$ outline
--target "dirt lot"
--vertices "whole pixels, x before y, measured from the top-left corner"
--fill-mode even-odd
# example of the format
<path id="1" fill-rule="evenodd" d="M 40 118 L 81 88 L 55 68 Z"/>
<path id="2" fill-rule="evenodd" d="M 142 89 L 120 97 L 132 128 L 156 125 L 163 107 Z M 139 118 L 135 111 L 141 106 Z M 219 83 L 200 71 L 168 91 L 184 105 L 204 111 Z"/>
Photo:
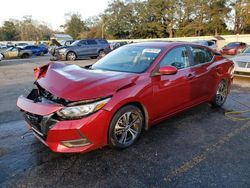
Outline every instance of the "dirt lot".
<path id="1" fill-rule="evenodd" d="M 213 109 L 207 104 L 201 105 L 161 123 L 143 134 L 137 143 L 132 147 L 122 151 L 113 150 L 107 147 L 99 150 L 84 154 L 57 154 L 52 152 L 29 134 L 24 139 L 20 138 L 27 130 L 20 114 L 16 109 L 15 104 L 17 97 L 32 86 L 33 78 L 33 68 L 48 62 L 50 58 L 46 56 L 27 60 L 0 62 L 0 144 L 0 187 L 82 187 L 208 187 L 250 187 L 250 122 L 244 121 L 234 121 L 225 117 L 225 112 L 230 111 L 250 109 L 250 79 L 236 78 L 231 92 L 223 109 Z M 94 60 L 81 60 L 73 63 L 80 65 L 92 64 Z"/>

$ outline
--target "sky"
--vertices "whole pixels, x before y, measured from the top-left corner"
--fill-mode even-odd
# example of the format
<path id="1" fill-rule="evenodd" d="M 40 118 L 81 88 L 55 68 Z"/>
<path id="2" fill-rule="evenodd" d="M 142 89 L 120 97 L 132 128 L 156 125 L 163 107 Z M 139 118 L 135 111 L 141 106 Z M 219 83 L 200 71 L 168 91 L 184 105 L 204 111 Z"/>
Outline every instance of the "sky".
<path id="1" fill-rule="evenodd" d="M 1 0 L 0 21 L 1 26 L 5 20 L 14 19 L 22 19 L 23 16 L 32 16 L 32 19 L 45 22 L 50 25 L 54 29 L 60 29 L 60 25 L 63 25 L 65 22 L 65 14 L 72 12 L 77 12 L 81 14 L 83 19 L 93 16 L 95 16 L 103 12 L 108 6 L 108 0 L 9 0 Z"/>

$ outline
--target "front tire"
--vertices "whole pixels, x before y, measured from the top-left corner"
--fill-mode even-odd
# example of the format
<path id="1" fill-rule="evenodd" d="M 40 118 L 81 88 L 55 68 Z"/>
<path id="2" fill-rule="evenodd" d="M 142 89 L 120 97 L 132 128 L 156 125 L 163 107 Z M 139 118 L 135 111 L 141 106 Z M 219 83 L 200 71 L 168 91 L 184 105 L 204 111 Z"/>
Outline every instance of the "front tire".
<path id="1" fill-rule="evenodd" d="M 228 82 L 225 80 L 221 80 L 218 86 L 214 97 L 211 104 L 212 104 L 213 107 L 221 107 L 225 102 L 227 98 L 228 92 Z"/>
<path id="2" fill-rule="evenodd" d="M 71 61 L 75 61 L 76 59 L 76 54 L 73 52 L 68 52 L 66 56 L 66 60 Z"/>
<path id="3" fill-rule="evenodd" d="M 118 110 L 112 119 L 110 125 L 109 130 L 109 134 L 108 138 L 109 142 L 109 146 L 114 147 L 112 148 L 122 149 L 126 148 L 134 144 L 139 137 L 141 133 L 143 127 L 144 121 L 144 117 L 142 111 L 137 107 L 133 105 L 127 105 Z"/>

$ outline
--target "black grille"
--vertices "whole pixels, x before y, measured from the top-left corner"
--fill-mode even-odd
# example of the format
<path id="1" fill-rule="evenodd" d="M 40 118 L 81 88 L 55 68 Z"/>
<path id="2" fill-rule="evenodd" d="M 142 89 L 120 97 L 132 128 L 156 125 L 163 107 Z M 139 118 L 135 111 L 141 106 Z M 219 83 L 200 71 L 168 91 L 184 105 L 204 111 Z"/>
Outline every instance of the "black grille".
<path id="1" fill-rule="evenodd" d="M 247 63 L 245 62 L 238 62 L 238 66 L 242 68 L 246 68 Z"/>
<path id="2" fill-rule="evenodd" d="M 54 124 L 59 122 L 51 117 L 45 116 L 44 117 L 42 116 L 29 113 L 25 113 L 24 115 L 25 119 L 30 126 L 38 132 L 40 133 L 44 140 L 45 139 L 46 139 L 48 131 L 52 128 Z"/>

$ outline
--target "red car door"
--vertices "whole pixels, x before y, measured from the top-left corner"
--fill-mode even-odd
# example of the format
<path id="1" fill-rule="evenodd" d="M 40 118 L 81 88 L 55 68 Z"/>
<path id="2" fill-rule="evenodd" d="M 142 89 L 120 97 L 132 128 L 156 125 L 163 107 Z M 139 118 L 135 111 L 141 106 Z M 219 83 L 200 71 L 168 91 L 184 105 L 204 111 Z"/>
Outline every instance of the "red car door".
<path id="1" fill-rule="evenodd" d="M 213 60 L 213 52 L 204 47 L 196 46 L 191 46 L 189 47 L 191 54 L 192 60 L 192 64 L 190 68 L 190 73 L 194 76 L 190 84 L 190 95 L 191 99 L 190 101 L 190 105 L 193 105 L 202 102 L 206 100 L 210 97 L 212 92 L 214 92 L 213 89 L 215 84 L 214 81 L 214 77 L 213 70 L 211 65 Z"/>
<path id="2" fill-rule="evenodd" d="M 158 120 L 167 116 L 185 107 L 189 104 L 190 100 L 190 80 L 192 80 L 192 76 L 189 71 L 190 61 L 187 51 L 187 49 L 184 45 L 180 47 L 177 47 L 168 52 L 161 60 L 158 67 L 161 67 L 169 65 L 174 66 L 178 69 L 177 73 L 173 75 L 157 75 L 152 77 L 153 90 L 153 94 L 154 114 L 153 119 Z"/>

